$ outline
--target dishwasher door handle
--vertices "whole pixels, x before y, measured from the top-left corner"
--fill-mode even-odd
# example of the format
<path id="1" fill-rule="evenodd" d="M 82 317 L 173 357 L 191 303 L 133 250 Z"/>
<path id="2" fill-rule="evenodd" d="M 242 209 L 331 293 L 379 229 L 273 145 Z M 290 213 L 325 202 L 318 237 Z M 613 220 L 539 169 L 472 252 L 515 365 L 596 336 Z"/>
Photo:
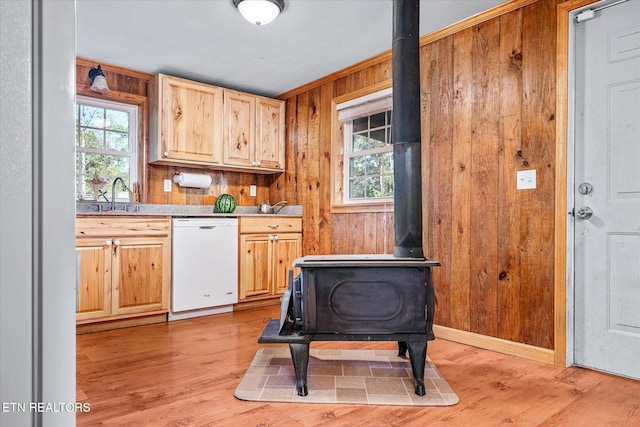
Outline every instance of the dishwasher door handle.
<path id="1" fill-rule="evenodd" d="M 200 229 L 214 229 L 217 227 L 215 226 L 199 226 Z"/>

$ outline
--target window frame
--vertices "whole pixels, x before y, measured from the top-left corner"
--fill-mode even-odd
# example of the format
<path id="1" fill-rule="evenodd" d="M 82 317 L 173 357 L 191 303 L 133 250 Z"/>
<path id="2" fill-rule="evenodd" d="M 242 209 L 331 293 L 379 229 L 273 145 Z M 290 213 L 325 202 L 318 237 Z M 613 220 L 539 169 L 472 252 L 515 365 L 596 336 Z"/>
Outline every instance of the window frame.
<path id="1" fill-rule="evenodd" d="M 378 203 L 393 203 L 393 195 L 386 197 L 352 198 L 350 191 L 351 188 L 350 183 L 351 178 L 350 169 L 350 160 L 355 158 L 378 154 L 387 153 L 393 154 L 393 145 L 389 144 L 386 146 L 353 152 L 353 121 L 358 118 L 369 117 L 380 113 L 372 113 L 366 115 L 348 119 L 343 126 L 343 136 L 344 146 L 343 150 L 344 156 L 343 186 L 344 190 L 343 203 L 346 205 L 354 205 Z M 389 116 L 389 124 L 385 123 L 384 127 L 386 135 L 390 138 L 389 131 L 391 125 Z M 385 113 L 392 110 L 386 110 L 380 111 Z M 367 131 L 373 130 L 370 126 Z"/>
<path id="2" fill-rule="evenodd" d="M 332 99 L 332 108 L 331 165 L 332 169 L 331 184 L 331 213 L 373 212 L 393 212 L 394 208 L 393 196 L 387 198 L 347 199 L 348 183 L 349 153 L 352 133 L 350 127 L 353 120 L 348 123 L 344 122 L 344 115 L 340 118 L 340 111 L 349 108 L 369 103 L 375 103 L 378 98 L 391 98 L 392 84 L 391 79 Z M 393 144 L 390 144 L 389 148 L 383 150 L 393 152 Z M 392 110 L 389 108 L 382 111 Z"/>
<path id="3" fill-rule="evenodd" d="M 130 158 L 129 159 L 128 188 L 133 191 L 133 184 L 137 182 L 138 172 L 138 163 L 140 143 L 140 138 L 141 114 L 139 105 L 132 104 L 120 101 L 106 99 L 77 94 L 75 102 L 76 106 L 76 113 L 78 105 L 88 106 L 107 110 L 122 111 L 129 113 L 128 142 L 128 151 L 111 150 L 107 149 L 84 147 L 77 146 L 78 136 L 78 132 L 81 127 L 78 122 L 75 126 L 76 139 L 74 152 L 76 156 L 78 152 L 93 154 L 99 154 Z M 80 193 L 77 192 L 78 187 L 82 185 L 81 180 L 88 178 L 79 173 L 80 171 L 76 169 L 76 199 L 80 200 Z M 133 201 L 129 192 L 129 197 L 125 198 L 120 198 L 116 197 L 115 200 L 120 202 Z M 100 199 L 94 195 L 93 199 L 86 199 L 85 194 L 82 194 L 82 199 L 91 200 L 96 200 Z M 95 127 L 99 130 L 104 128 Z M 106 178 L 102 174 L 101 178 Z"/>

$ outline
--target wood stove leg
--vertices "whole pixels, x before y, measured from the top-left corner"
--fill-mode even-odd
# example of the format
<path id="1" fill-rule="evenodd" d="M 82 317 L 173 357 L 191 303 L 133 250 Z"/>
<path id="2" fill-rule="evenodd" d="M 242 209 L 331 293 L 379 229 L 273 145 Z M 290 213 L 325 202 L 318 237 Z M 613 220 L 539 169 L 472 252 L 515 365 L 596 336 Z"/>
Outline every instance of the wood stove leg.
<path id="1" fill-rule="evenodd" d="M 425 396 L 424 371 L 426 362 L 427 346 L 427 342 L 415 341 L 408 341 L 407 343 L 415 386 L 415 393 L 420 396 Z"/>
<path id="2" fill-rule="evenodd" d="M 307 383 L 307 375 L 309 355 L 309 351 L 310 343 L 289 343 L 290 350 L 294 368 L 296 377 L 296 389 L 299 396 L 305 396 L 308 394 Z"/>
<path id="3" fill-rule="evenodd" d="M 407 344 L 405 341 L 398 341 L 398 357 L 406 358 L 407 348 L 408 350 Z"/>

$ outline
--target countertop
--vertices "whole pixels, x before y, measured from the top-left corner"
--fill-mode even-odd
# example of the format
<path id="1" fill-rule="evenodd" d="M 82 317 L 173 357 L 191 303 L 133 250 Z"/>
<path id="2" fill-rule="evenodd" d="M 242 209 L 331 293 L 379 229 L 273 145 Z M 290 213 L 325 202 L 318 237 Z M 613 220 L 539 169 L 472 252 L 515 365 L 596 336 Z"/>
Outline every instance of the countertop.
<path id="1" fill-rule="evenodd" d="M 237 206 L 233 213 L 214 213 L 214 205 L 180 205 L 158 204 L 125 203 L 117 202 L 115 210 L 111 210 L 111 203 L 107 202 L 83 201 L 76 201 L 76 215 L 91 216 L 99 215 L 112 216 L 161 216 L 184 217 L 232 217 L 249 216 L 264 217 L 268 216 L 289 217 L 301 217 L 303 213 L 302 205 L 286 205 L 279 210 L 274 214 L 260 214 L 258 206 Z"/>

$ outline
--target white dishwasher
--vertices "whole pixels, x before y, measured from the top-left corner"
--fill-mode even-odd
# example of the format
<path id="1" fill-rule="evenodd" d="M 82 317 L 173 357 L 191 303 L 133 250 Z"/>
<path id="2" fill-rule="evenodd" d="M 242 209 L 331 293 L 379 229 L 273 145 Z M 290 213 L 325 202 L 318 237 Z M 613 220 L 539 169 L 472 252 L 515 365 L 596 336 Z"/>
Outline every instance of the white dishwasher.
<path id="1" fill-rule="evenodd" d="M 238 303 L 238 218 L 214 218 L 172 218 L 172 276 L 171 311 L 168 316 L 169 320 L 175 320 L 233 311 L 233 304 Z"/>

